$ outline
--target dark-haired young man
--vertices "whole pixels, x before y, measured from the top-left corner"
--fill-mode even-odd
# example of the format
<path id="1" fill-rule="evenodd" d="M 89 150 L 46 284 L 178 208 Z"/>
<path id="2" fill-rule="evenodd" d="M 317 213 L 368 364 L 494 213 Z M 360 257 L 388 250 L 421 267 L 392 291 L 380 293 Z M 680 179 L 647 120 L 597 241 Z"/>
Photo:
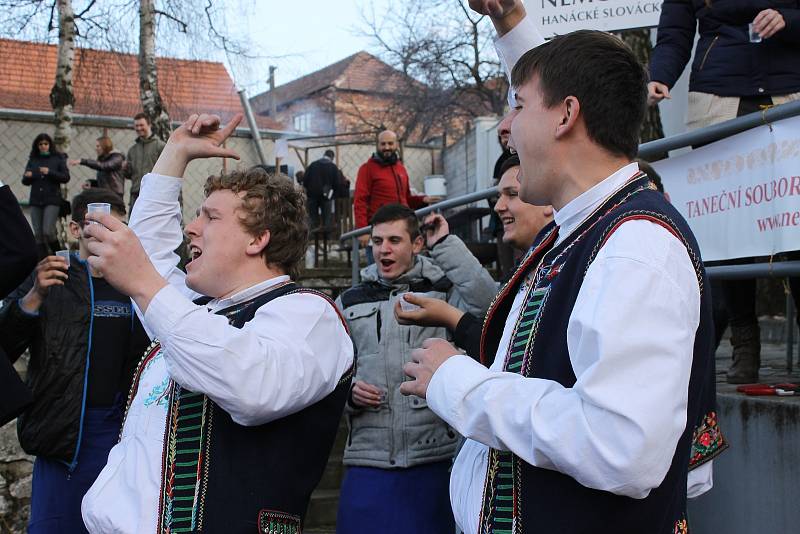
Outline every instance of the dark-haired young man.
<path id="1" fill-rule="evenodd" d="M 357 534 L 365 532 L 396 533 L 440 533 L 453 531 L 453 519 L 448 506 L 448 473 L 459 437 L 450 427 L 427 408 L 423 400 L 401 396 L 398 388 L 404 379 L 403 365 L 410 360 L 411 351 L 429 336 L 447 337 L 445 328 L 428 326 L 399 326 L 394 317 L 394 307 L 407 291 L 441 300 L 463 310 L 482 316 L 495 293 L 495 283 L 458 237 L 450 235 L 447 223 L 441 216 L 430 217 L 438 224 L 424 236 L 432 257 L 419 255 L 424 242 L 414 210 L 399 204 L 387 204 L 376 211 L 370 222 L 373 253 L 376 263 L 362 270 L 362 283 L 342 293 L 337 302 L 349 325 L 359 358 L 359 366 L 348 404 L 349 439 L 344 454 L 344 462 L 348 469 L 342 488 L 337 524 L 337 534 Z"/>
<path id="2" fill-rule="evenodd" d="M 457 521 L 467 534 L 504 531 L 579 533 L 611 529 L 622 534 L 688 532 L 686 513 L 687 475 L 691 455 L 696 464 L 712 458 L 723 446 L 714 413 L 700 413 L 714 387 L 711 311 L 706 279 L 695 241 L 687 224 L 634 163 L 646 96 L 646 75 L 632 53 L 615 37 L 600 32 L 582 31 L 558 37 L 524 54 L 514 67 L 511 80 L 517 99 L 511 126 L 511 143 L 521 158 L 521 198 L 528 203 L 553 205 L 555 221 L 543 230 L 532 249 L 488 311 L 481 344 L 482 365 L 440 340 L 428 340 L 405 369 L 415 380 L 401 385 L 403 392 L 427 397 L 430 408 L 468 438 L 454 465 L 450 493 Z M 702 450 L 691 450 L 695 422 L 703 420 L 699 431 L 707 434 Z M 504 13 L 489 1 L 495 21 Z M 512 1 L 511 15 L 522 4 Z"/>
<path id="3" fill-rule="evenodd" d="M 110 453 L 108 463 L 83 500 L 83 516 L 88 529 L 93 533 L 188 532 L 300 532 L 310 496 L 324 470 L 349 389 L 353 363 L 353 345 L 333 303 L 320 294 L 299 288 L 291 281 L 305 255 L 308 230 L 304 193 L 287 177 L 270 175 L 258 168 L 210 177 L 205 183 L 205 198 L 197 218 L 186 226 L 192 257 L 185 274 L 177 268 L 178 257 L 173 251 L 182 239 L 178 197 L 187 164 L 196 158 L 239 156 L 220 146 L 241 120 L 241 115 L 220 130 L 218 116 L 194 115 L 173 132 L 152 173 L 143 178 L 141 195 L 132 214 L 130 230 L 108 217 L 88 215 L 103 225 L 91 225 L 90 263 L 123 293 L 131 296 L 154 343 L 136 369 L 120 440 Z"/>
<path id="4" fill-rule="evenodd" d="M 111 447 L 115 444 L 121 427 L 124 397 L 128 391 L 135 366 L 148 342 L 145 332 L 133 313 L 130 299 L 112 287 L 99 272 L 91 270 L 86 262 L 88 255 L 85 216 L 88 203 L 103 202 L 111 204 L 113 219 L 124 220 L 125 208 L 121 198 L 109 189 L 89 189 L 74 197 L 69 232 L 78 240 L 79 250 L 71 255 L 69 262 L 58 256 L 48 256 L 39 263 L 30 279 L 10 295 L 0 313 L 0 325 L 4 333 L 4 346 L 12 347 L 10 356 L 16 360 L 25 349 L 30 348 L 27 382 L 33 393 L 33 404 L 18 418 L 18 437 L 23 450 L 35 456 L 29 533 L 86 532 L 81 516 L 81 500 L 105 464 Z"/>

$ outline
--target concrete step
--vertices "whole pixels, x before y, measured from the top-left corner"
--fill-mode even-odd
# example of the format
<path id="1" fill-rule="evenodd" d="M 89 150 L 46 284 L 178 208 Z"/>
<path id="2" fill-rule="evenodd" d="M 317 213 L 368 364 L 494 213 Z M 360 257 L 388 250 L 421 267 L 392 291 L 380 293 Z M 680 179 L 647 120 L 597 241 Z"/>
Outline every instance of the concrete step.
<path id="1" fill-rule="evenodd" d="M 307 512 L 305 525 L 307 529 L 318 528 L 328 528 L 335 527 L 338 507 L 339 495 L 339 490 L 318 490 L 313 491 Z"/>
<path id="2" fill-rule="evenodd" d="M 304 532 L 321 534 L 329 532 L 335 532 L 335 527 L 341 483 L 344 475 L 344 469 L 342 461 L 347 435 L 346 419 L 342 417 L 334 444 L 321 480 L 319 484 L 311 496 L 304 526 Z"/>

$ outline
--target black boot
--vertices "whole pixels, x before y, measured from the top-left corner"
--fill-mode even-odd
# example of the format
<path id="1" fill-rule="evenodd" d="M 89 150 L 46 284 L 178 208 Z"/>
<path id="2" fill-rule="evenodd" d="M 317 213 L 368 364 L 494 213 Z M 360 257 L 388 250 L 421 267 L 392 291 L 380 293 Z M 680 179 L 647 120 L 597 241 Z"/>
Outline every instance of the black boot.
<path id="1" fill-rule="evenodd" d="M 745 384 L 758 382 L 760 363 L 760 331 L 758 323 L 754 324 L 736 327 L 731 324 L 731 343 L 733 347 L 732 357 L 733 361 L 727 373 L 727 382 L 731 384 Z"/>

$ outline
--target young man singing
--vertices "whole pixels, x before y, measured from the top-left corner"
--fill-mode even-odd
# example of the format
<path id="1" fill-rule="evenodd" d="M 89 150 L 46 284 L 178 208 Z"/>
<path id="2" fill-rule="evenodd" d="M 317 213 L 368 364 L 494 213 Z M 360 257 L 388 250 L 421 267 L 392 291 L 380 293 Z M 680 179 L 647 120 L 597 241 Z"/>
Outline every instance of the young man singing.
<path id="1" fill-rule="evenodd" d="M 131 296 L 154 342 L 136 371 L 119 444 L 112 449 L 108 463 L 83 501 L 83 517 L 90 532 L 234 532 L 299 532 L 311 492 L 322 475 L 349 389 L 353 363 L 353 345 L 333 303 L 318 293 L 300 289 L 291 280 L 306 251 L 307 227 L 304 194 L 289 181 L 257 169 L 210 177 L 205 186 L 206 197 L 195 220 L 186 226 L 192 257 L 185 275 L 175 267 L 179 258 L 172 252 L 181 241 L 179 193 L 186 165 L 195 158 L 239 156 L 219 146 L 232 133 L 241 116 L 220 130 L 218 116 L 194 115 L 172 134 L 152 173 L 145 176 L 129 229 L 106 216 L 88 216 L 97 223 L 86 231 L 91 237 L 89 263 L 122 292 Z"/>
<path id="2" fill-rule="evenodd" d="M 709 437 L 701 461 L 711 459 L 722 447 L 713 412 L 702 413 L 714 388 L 711 313 L 707 282 L 696 243 L 687 224 L 634 163 L 646 96 L 646 75 L 631 51 L 615 37 L 599 32 L 584 31 L 560 36 L 524 54 L 513 69 L 511 84 L 517 94 L 509 142 L 521 156 L 520 195 L 526 203 L 554 206 L 554 222 L 545 228 L 487 313 L 481 340 L 481 365 L 442 340 L 427 340 L 405 371 L 415 379 L 400 386 L 405 393 L 426 396 L 431 409 L 468 438 L 455 463 L 451 480 L 451 499 L 457 521 L 466 533 L 515 532 L 558 532 L 568 534 L 608 530 L 627 534 L 687 532 L 686 498 L 692 436 L 697 420 Z"/>

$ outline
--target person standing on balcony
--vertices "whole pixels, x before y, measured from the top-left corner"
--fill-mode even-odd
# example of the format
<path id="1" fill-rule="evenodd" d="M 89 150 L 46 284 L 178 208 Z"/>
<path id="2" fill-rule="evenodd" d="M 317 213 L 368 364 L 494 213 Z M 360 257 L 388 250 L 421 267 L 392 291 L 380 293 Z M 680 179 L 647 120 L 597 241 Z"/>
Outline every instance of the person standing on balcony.
<path id="1" fill-rule="evenodd" d="M 377 150 L 370 159 L 359 167 L 355 188 L 353 208 L 356 228 L 366 227 L 369 221 L 379 208 L 387 204 L 396 203 L 415 209 L 421 208 L 428 204 L 439 200 L 438 198 L 411 194 L 408 173 L 398 154 L 398 142 L 396 133 L 390 130 L 384 130 L 378 135 Z M 374 263 L 371 247 L 366 247 L 370 241 L 370 235 L 363 235 L 359 237 L 359 244 L 366 249 L 368 264 Z"/>
<path id="2" fill-rule="evenodd" d="M 743 2 L 735 0 L 664 0 L 659 22 L 656 45 L 652 55 L 648 88 L 648 104 L 653 105 L 670 96 L 670 90 L 683 71 L 691 55 L 696 29 L 699 34 L 690 76 L 688 102 L 688 129 L 695 129 L 714 124 L 800 98 L 800 2 L 764 0 L 756 2 Z M 723 298 L 733 346 L 733 360 L 727 374 L 727 382 L 736 384 L 758 382 L 760 362 L 760 331 L 756 314 L 756 279 L 713 282 L 715 298 Z M 717 344 L 726 325 L 724 320 L 715 323 Z M 793 283 L 794 294 L 800 293 L 800 284 L 796 279 Z M 754 261 L 751 259 L 735 259 L 736 263 Z M 751 38 L 749 30 L 750 24 L 755 35 Z"/>

